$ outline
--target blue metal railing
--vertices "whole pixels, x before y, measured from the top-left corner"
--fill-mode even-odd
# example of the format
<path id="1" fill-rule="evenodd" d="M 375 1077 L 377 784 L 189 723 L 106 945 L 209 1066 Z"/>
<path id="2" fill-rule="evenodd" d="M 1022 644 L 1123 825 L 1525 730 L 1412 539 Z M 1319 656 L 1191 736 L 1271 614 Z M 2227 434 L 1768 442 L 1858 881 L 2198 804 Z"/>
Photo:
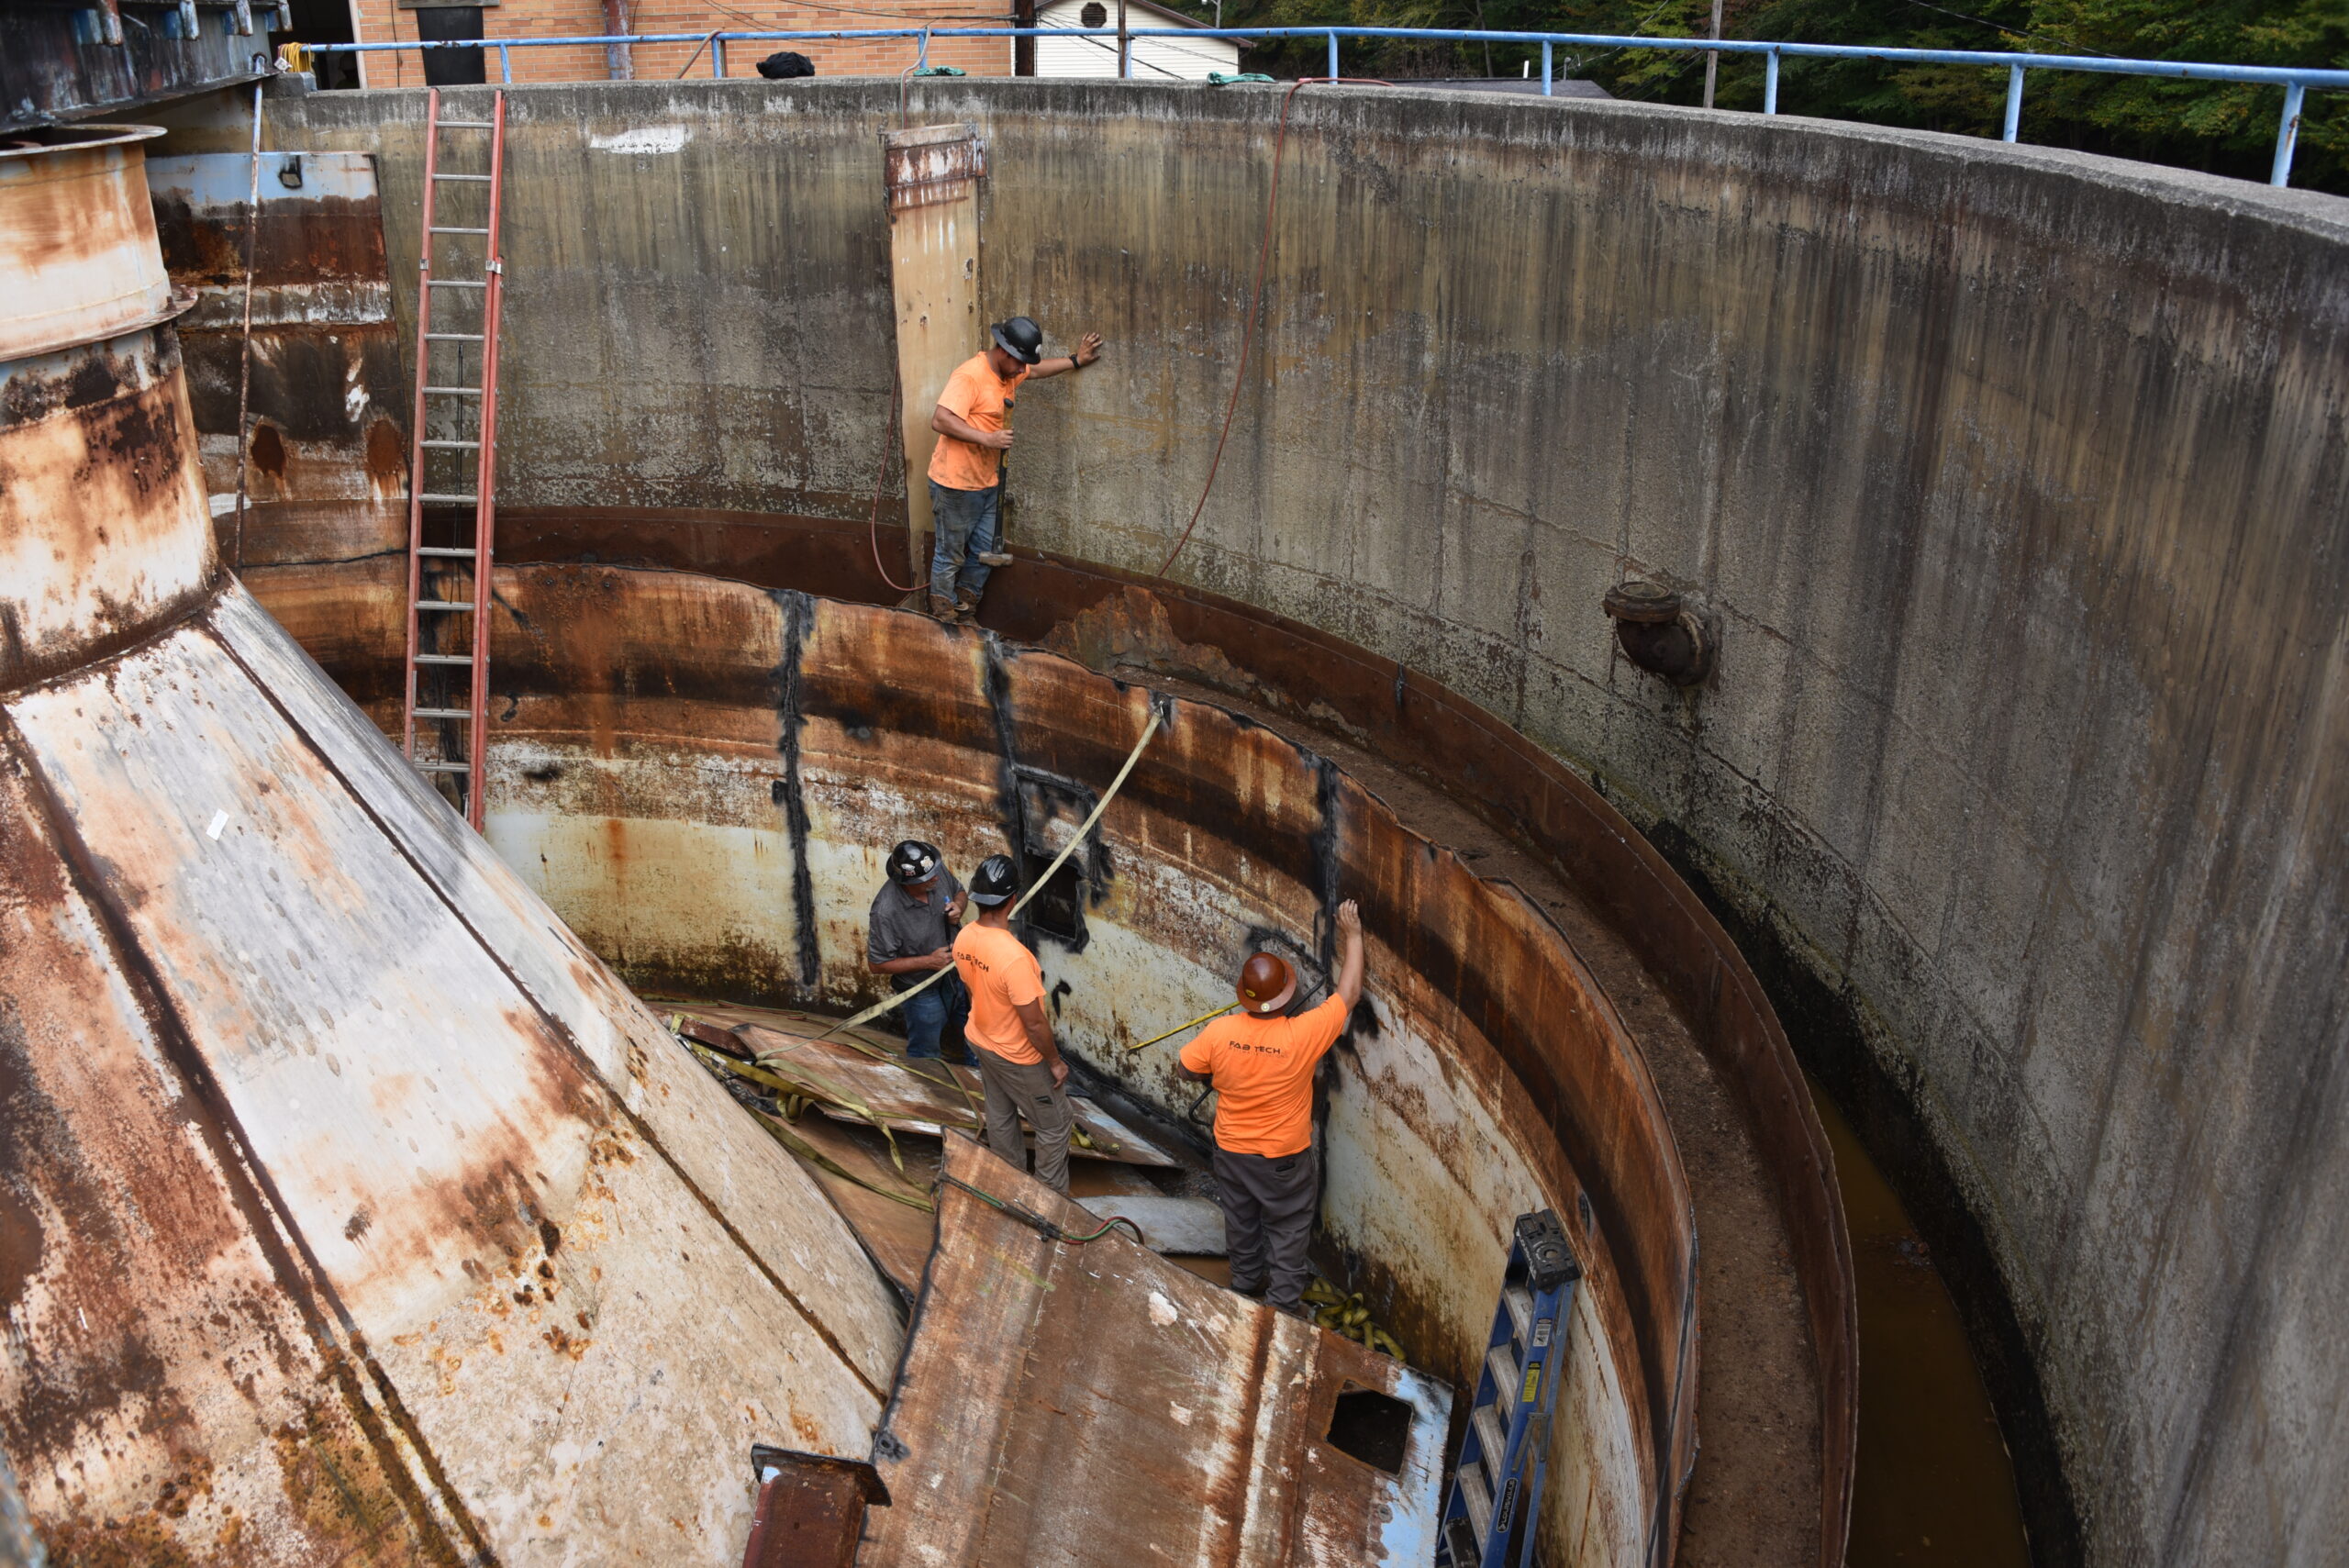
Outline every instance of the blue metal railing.
<path id="1" fill-rule="evenodd" d="M 1765 60 L 1764 115 L 1776 115 L 1780 67 L 1784 59 L 1874 60 L 1907 64 L 1948 64 L 2008 70 L 2003 140 L 2019 139 L 2025 72 L 2033 69 L 2282 86 L 2285 94 L 2269 183 L 2288 186 L 2307 90 L 2349 90 L 2349 71 L 2001 52 L 1768 42 L 1726 39 L 1368 27 L 1303 27 L 1299 28 L 1130 28 L 1125 39 L 1327 39 L 1328 75 L 1338 77 L 1341 38 L 1542 46 L 1542 95 L 1553 95 L 1556 47 L 1759 55 Z M 512 83 L 511 50 L 531 48 L 680 43 L 707 46 L 714 77 L 726 75 L 725 47 L 729 41 L 917 39 L 916 68 L 926 67 L 932 39 L 1119 38 L 1118 29 L 1038 27 L 756 30 L 319 45 L 303 46 L 308 54 L 362 53 L 446 49 L 495 50 L 502 81 Z M 1131 76 L 1130 47 L 1119 61 L 1120 77 Z"/>

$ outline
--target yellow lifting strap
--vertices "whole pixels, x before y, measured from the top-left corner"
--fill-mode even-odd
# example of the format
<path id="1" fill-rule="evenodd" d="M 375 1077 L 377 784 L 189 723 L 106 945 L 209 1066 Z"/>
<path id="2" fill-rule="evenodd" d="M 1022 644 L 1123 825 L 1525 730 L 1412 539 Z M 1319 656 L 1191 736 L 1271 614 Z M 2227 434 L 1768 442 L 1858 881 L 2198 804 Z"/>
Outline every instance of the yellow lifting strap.
<path id="1" fill-rule="evenodd" d="M 1132 751 L 1084 823 L 1038 880 L 1015 901 L 1010 912 L 1014 917 L 1056 874 L 1076 849 L 1087 838 L 1138 763 L 1145 748 L 1161 726 L 1161 715 L 1152 703 L 1148 722 Z M 821 1040 L 839 1030 L 861 1026 L 900 1006 L 954 971 L 951 967 L 935 971 L 924 981 L 833 1025 L 811 1039 Z"/>

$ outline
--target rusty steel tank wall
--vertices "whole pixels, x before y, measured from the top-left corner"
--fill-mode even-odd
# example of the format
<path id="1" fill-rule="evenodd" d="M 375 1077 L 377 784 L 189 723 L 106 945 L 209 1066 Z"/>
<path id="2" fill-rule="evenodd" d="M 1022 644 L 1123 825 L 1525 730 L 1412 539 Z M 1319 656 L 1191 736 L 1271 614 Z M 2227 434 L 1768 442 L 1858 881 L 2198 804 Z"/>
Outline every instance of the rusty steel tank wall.
<path id="1" fill-rule="evenodd" d="M 1174 1077 L 1172 1042 L 1132 1059 L 1121 1048 L 1221 1004 L 1252 940 L 1284 943 L 1314 982 L 1331 964 L 1333 901 L 1359 897 L 1371 951 L 1370 1000 L 1337 1059 L 1326 1117 L 1325 1236 L 1348 1253 L 1419 1364 L 1473 1387 L 1515 1215 L 1555 1207 L 1589 1269 L 1547 1514 L 1554 1562 L 1631 1567 L 1659 1560 L 1688 1458 L 1698 1328 L 1690 1201 L 1660 1100 L 1623 1023 L 1539 908 L 1401 828 L 1385 806 L 1319 757 L 1219 708 L 1162 699 L 1165 724 L 1077 861 L 1086 907 L 1074 934 L 1036 936 L 1059 1028 L 1078 1059 L 1179 1122 L 1197 1091 Z M 587 942 L 649 991 L 849 1009 L 886 994 L 864 961 L 866 916 L 888 845 L 908 836 L 937 841 L 964 873 L 989 852 L 1029 851 L 1034 866 L 1063 846 L 1141 731 L 1150 697 L 1069 660 L 941 628 L 925 617 L 674 573 L 540 565 L 505 572 L 499 584 L 502 717 L 485 836 Z"/>
<path id="2" fill-rule="evenodd" d="M 0 1440 L 32 1529 L 56 1563 L 559 1562 L 588 1556 L 738 1561 L 751 1523 L 750 1441 L 863 1452 L 903 1340 L 899 1304 L 800 1166 L 761 1134 L 608 973 L 419 780 L 218 563 L 173 328 L 105 316 L 124 278 L 163 278 L 155 239 L 106 204 L 147 197 L 134 139 L 126 163 L 84 184 L 91 221 L 50 232 L 99 248 L 47 273 L 62 316 L 118 335 L 0 361 Z M 90 164 L 86 146 L 0 151 L 0 237 L 41 233 L 17 205 L 48 208 L 39 176 Z"/>
<path id="3" fill-rule="evenodd" d="M 2341 856 L 2344 497 L 2349 229 L 2339 200 L 2043 150 L 1865 128 L 1624 105 L 1307 88 L 1295 103 L 1264 329 L 1214 502 L 1175 575 L 1217 595 L 1314 626 L 1454 689 L 1590 779 L 1709 893 L 1764 972 L 1809 1062 L 1851 1111 L 1954 1276 L 2016 1449 L 2035 1540 L 2050 1559 L 2310 1562 L 2349 1529 L 2341 1450 L 2317 1437 L 2349 1392 L 2335 1318 L 2349 1262 L 2307 1218 L 2349 1203 Z M 518 95 L 514 256 L 508 501 L 861 518 L 887 410 L 887 291 L 876 135 L 897 119 L 896 84 L 836 82 L 774 94 L 755 83 L 589 85 Z M 1267 188 L 1277 94 L 1194 86 L 930 82 L 911 88 L 915 122 L 970 121 L 989 141 L 984 303 L 1110 339 L 1106 364 L 1021 398 L 1014 541 L 1137 574 L 1155 571 L 1197 495 L 1230 385 Z M 1627 573 L 1682 586 L 1721 636 L 1713 680 L 1690 694 L 1618 659 L 1600 596 Z M 416 99 L 325 94 L 289 109 L 280 138 L 384 151 L 389 211 L 414 210 Z"/>

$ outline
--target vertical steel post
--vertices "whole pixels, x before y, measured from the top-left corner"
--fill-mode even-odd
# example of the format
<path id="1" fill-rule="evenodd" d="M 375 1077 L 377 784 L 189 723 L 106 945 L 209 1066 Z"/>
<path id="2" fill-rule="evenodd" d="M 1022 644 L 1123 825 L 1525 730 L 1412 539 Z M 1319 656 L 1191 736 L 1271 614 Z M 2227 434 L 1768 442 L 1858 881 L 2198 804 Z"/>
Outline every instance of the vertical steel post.
<path id="1" fill-rule="evenodd" d="M 1777 112 L 1780 61 L 1780 52 L 1773 48 L 1765 57 L 1765 76 L 1763 112 L 1765 116 L 1775 116 Z"/>
<path id="2" fill-rule="evenodd" d="M 1706 71 L 1701 106 L 1708 109 L 1714 107 L 1716 83 L 1720 55 L 1718 50 L 1707 51 Z M 1710 15 L 1710 39 L 1718 40 L 1722 37 L 1723 0 L 1712 0 Z"/>
<path id="3" fill-rule="evenodd" d="M 722 80 L 726 78 L 725 39 L 721 35 L 712 38 L 712 59 L 713 79 Z"/>
<path id="4" fill-rule="evenodd" d="M 1117 45 L 1118 74 L 1120 80 L 1130 78 L 1130 42 L 1127 0 L 1119 0 Z"/>
<path id="5" fill-rule="evenodd" d="M 2288 187 L 2296 144 L 2305 90 L 2302 84 L 2296 82 L 2287 86 L 2270 183 L 2277 187 Z"/>
<path id="6" fill-rule="evenodd" d="M 1339 44 L 1337 33 L 1333 30 L 1328 34 L 1327 65 L 1327 74 L 1334 80 L 1339 74 Z"/>
<path id="7" fill-rule="evenodd" d="M 2018 141 L 2024 83 L 2024 68 L 2019 64 L 2011 64 L 2009 68 L 2009 79 L 2005 108 L 2002 140 L 2011 143 Z"/>
<path id="8" fill-rule="evenodd" d="M 1544 96 L 1553 95 L 1553 43 L 1545 40 L 1542 47 L 1542 93 Z"/>

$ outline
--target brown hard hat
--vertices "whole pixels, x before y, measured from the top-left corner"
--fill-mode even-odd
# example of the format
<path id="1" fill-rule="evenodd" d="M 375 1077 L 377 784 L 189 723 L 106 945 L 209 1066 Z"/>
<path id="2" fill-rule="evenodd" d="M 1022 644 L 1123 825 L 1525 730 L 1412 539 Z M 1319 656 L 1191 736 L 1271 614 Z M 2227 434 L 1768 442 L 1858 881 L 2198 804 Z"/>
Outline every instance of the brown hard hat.
<path id="1" fill-rule="evenodd" d="M 1279 956 L 1265 951 L 1252 954 L 1243 965 L 1235 989 L 1243 1008 L 1253 1015 L 1271 1015 L 1287 1004 L 1294 993 L 1296 983 L 1291 966 Z"/>

